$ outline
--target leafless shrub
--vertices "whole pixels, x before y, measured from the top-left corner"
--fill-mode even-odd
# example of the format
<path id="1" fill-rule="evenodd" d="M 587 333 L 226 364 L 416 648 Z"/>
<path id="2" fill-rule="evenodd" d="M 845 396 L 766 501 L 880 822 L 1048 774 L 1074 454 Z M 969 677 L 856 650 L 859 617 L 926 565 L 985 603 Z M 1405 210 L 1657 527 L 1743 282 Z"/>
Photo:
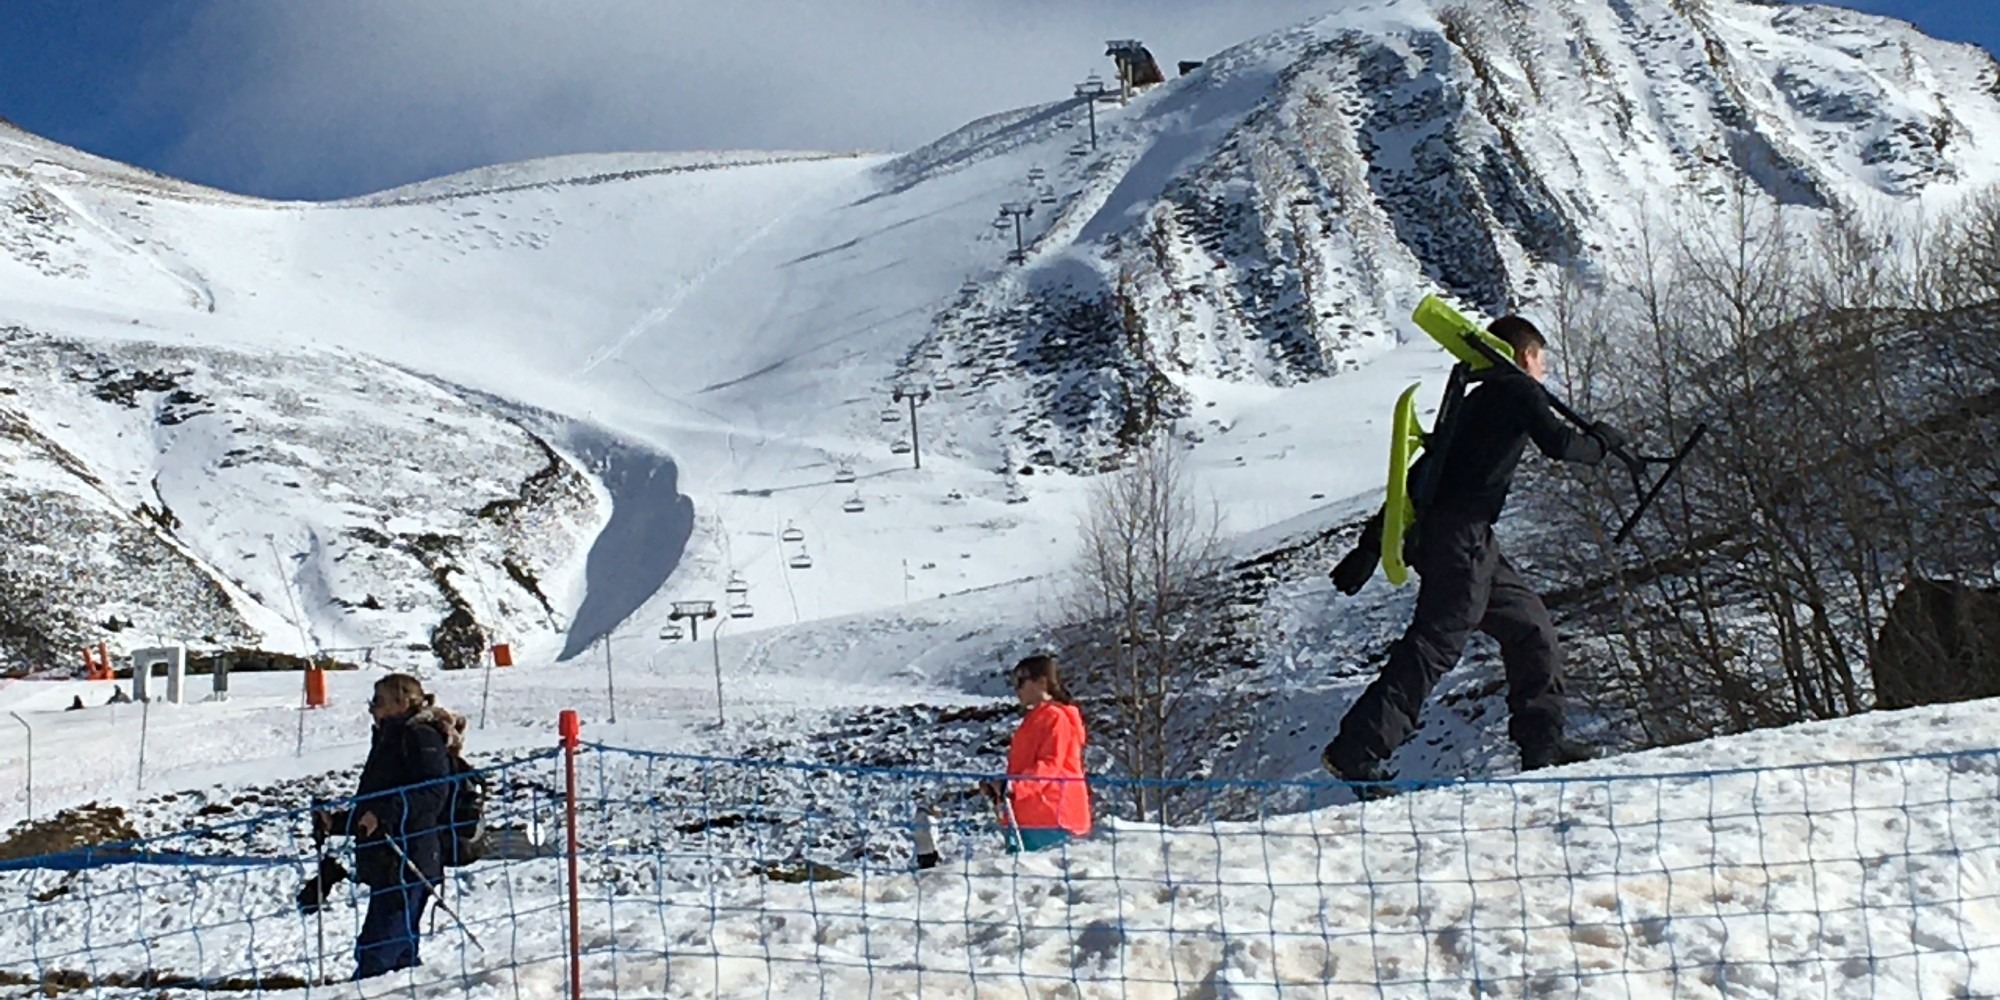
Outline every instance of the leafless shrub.
<path id="1" fill-rule="evenodd" d="M 1805 228 L 1740 192 L 1713 223 L 1649 242 L 1605 293 L 1566 282 L 1557 290 L 1553 332 L 1577 397 L 1660 451 L 1706 421 L 1712 432 L 1650 512 L 1633 546 L 1612 548 L 1616 510 L 1632 501 L 1615 468 L 1553 492 L 1549 506 L 1559 537 L 1571 540 L 1569 571 L 1581 583 L 1560 596 L 1585 608 L 1607 638 L 1589 646 L 1602 685 L 1647 743 L 1659 744 L 1863 711 L 1870 706 L 1868 665 L 1877 633 L 1910 575 L 1989 576 L 2000 553 L 1995 447 L 2000 289 L 2000 197 L 1937 233 L 1923 233 L 1838 214 Z"/>
<path id="2" fill-rule="evenodd" d="M 1078 664 L 1093 683 L 1108 691 L 1115 718 L 1094 737 L 1112 740 L 1112 756 L 1124 776 L 1148 782 L 1193 777 L 1186 770 L 1199 756 L 1201 723 L 1215 706 L 1192 700 L 1212 602 L 1209 583 L 1218 564 L 1218 516 L 1197 499 L 1182 447 L 1167 434 L 1157 434 L 1136 449 L 1130 465 L 1093 483 L 1082 527 L 1082 549 L 1065 612 L 1077 626 L 1064 658 Z M 1173 796 L 1162 785 L 1127 785 L 1139 819 L 1166 819 Z"/>

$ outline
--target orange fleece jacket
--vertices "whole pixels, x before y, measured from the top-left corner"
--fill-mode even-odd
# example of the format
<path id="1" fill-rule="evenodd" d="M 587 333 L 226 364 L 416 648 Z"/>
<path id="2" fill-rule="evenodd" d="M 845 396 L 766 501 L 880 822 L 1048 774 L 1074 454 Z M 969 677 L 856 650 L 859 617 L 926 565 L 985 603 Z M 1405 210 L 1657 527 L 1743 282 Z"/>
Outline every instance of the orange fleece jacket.
<path id="1" fill-rule="evenodd" d="M 1089 834 L 1092 824 L 1089 790 L 1085 784 L 1082 755 L 1086 739 L 1081 713 L 1075 706 L 1049 701 L 1031 709 L 1021 722 L 1010 744 L 1007 769 L 1015 824 L 1024 829 L 1059 828 L 1079 837 Z"/>

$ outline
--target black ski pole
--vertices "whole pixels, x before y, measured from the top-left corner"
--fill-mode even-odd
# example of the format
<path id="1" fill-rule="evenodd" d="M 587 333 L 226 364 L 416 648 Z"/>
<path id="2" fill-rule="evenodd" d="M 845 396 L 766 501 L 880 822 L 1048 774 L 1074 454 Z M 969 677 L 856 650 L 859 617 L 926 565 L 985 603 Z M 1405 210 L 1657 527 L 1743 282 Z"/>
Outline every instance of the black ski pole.
<path id="1" fill-rule="evenodd" d="M 324 803 L 316 799 L 312 802 L 312 812 L 308 815 L 315 852 L 320 861 L 316 875 L 321 887 L 317 901 L 313 908 L 316 932 L 316 963 L 318 978 L 322 981 L 326 980 L 324 929 L 324 895 L 327 887 L 323 876 L 326 872 L 326 849 L 329 833 L 322 821 Z"/>
<path id="2" fill-rule="evenodd" d="M 1640 496 L 1639 502 L 1615 534 L 1613 544 L 1620 544 L 1628 537 L 1642 516 L 1708 430 L 1706 423 L 1697 424 L 1683 445 L 1671 456 L 1651 456 L 1636 452 L 1623 445 L 1607 449 L 1608 454 L 1619 459 L 1632 479 L 1634 492 Z M 1594 422 L 1577 412 L 1543 385 L 1543 394 L 1557 414 L 1582 431 L 1592 434 Z M 1469 347 L 1495 365 L 1517 366 L 1478 337 L 1467 334 L 1464 338 Z M 1648 465 L 1666 465 L 1665 469 L 1656 481 L 1646 484 L 1645 470 Z"/>

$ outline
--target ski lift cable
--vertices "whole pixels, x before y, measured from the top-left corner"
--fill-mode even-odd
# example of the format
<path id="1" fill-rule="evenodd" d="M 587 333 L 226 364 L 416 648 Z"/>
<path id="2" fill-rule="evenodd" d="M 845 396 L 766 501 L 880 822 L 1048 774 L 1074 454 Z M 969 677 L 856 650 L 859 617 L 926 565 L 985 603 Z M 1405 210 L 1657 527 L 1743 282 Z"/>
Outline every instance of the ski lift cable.
<path id="1" fill-rule="evenodd" d="M 786 592 L 794 613 L 794 624 L 802 620 L 795 589 L 791 579 L 792 568 L 790 558 L 782 558 L 780 562 L 781 577 L 785 586 Z M 802 543 L 801 552 L 805 551 Z"/>
<path id="2" fill-rule="evenodd" d="M 797 530 L 803 535 L 809 535 L 798 523 L 802 519 L 812 526 L 811 511 L 817 508 L 827 500 L 827 492 L 833 487 L 822 484 L 820 491 L 809 501 L 798 517 L 785 518 L 785 527 L 775 529 L 767 546 L 761 546 L 753 559 L 760 561 L 767 553 L 778 561 L 781 572 L 785 571 L 790 555 L 786 550 L 788 543 L 783 536 L 788 530 Z M 732 583 L 736 579 L 741 579 L 741 573 L 733 568 L 738 565 L 732 559 L 730 563 L 732 567 Z M 792 594 L 792 601 L 795 611 L 795 621 L 798 620 L 796 596 Z M 727 532 L 724 531 L 726 554 L 728 550 Z M 789 594 L 791 589 L 788 577 L 785 581 Z M 813 530 L 818 531 L 817 527 L 813 525 Z"/>

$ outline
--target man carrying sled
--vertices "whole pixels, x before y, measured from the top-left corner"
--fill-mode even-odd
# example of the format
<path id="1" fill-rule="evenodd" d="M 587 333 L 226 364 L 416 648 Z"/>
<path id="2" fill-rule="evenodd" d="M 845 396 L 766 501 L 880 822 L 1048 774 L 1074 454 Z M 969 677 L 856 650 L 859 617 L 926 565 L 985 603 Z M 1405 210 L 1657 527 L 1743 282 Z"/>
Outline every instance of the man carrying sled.
<path id="1" fill-rule="evenodd" d="M 1391 646 L 1387 665 L 1350 708 L 1321 756 L 1325 767 L 1369 798 L 1385 792 L 1376 784 L 1393 779 L 1387 763 L 1395 750 L 1415 732 L 1422 707 L 1437 681 L 1456 664 L 1474 628 L 1499 641 L 1506 676 L 1511 738 L 1519 748 L 1524 771 L 1591 759 L 1593 752 L 1565 735 L 1559 643 L 1548 609 L 1501 552 L 1493 528 L 1505 502 L 1517 464 L 1530 440 L 1550 459 L 1594 465 L 1624 446 L 1627 436 L 1601 421 L 1580 432 L 1559 420 L 1541 383 L 1547 366 L 1546 341 L 1533 323 L 1514 315 L 1494 320 L 1487 331 L 1511 347 L 1515 365 L 1497 365 L 1458 406 L 1448 447 L 1433 460 L 1428 452 L 1409 472 L 1412 482 L 1434 475 L 1407 549 L 1408 563 L 1421 577 L 1414 618 L 1404 635 Z M 1381 556 L 1382 512 L 1369 521 L 1357 546 L 1330 574 L 1339 590 L 1352 595 L 1371 577 Z"/>

